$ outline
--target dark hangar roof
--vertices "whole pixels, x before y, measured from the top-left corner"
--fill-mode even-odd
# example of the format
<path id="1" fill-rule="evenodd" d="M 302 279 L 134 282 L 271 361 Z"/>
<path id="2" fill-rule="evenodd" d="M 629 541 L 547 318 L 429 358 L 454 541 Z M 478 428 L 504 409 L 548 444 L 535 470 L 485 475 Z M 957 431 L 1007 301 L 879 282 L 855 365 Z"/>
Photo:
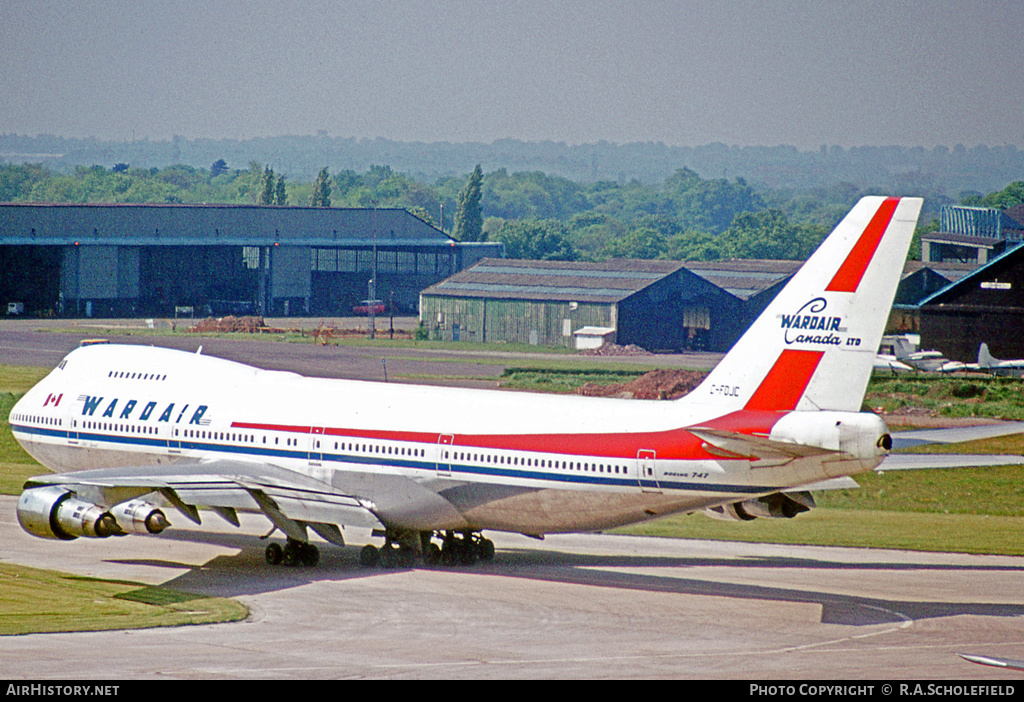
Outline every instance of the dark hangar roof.
<path id="1" fill-rule="evenodd" d="M 981 266 L 977 267 L 972 271 L 920 301 L 919 307 L 944 304 L 976 289 L 985 287 L 981 284 L 990 281 L 995 282 L 1009 269 L 1017 267 L 1024 258 L 1024 245 L 1017 245 Z"/>
<path id="2" fill-rule="evenodd" d="M 956 282 L 977 270 L 979 265 L 975 263 L 967 263 L 946 261 L 940 262 L 926 262 L 912 260 L 905 262 L 901 280 L 905 279 L 925 269 L 930 270 L 950 282 Z"/>
<path id="3" fill-rule="evenodd" d="M 446 246 L 456 243 L 444 233 L 402 209 L 330 208 L 246 205 L 113 204 L 0 204 L 0 245 L 272 245 L 321 246 L 410 245 Z"/>
<path id="4" fill-rule="evenodd" d="M 583 302 L 612 303 L 619 301 L 685 268 L 681 262 L 667 261 L 618 259 L 597 263 L 502 259 L 484 259 L 473 266 L 423 291 L 422 295 L 477 298 L 574 301 Z"/>
<path id="5" fill-rule="evenodd" d="M 936 231 L 921 235 L 922 241 L 969 246 L 975 248 L 979 247 L 988 249 L 992 249 L 1005 243 L 1004 239 L 982 236 L 969 235 L 957 233 Z"/>
<path id="6" fill-rule="evenodd" d="M 802 265 L 803 261 L 750 259 L 731 259 L 716 261 L 692 261 L 684 264 L 687 269 L 711 283 L 742 300 L 746 300 L 791 277 Z"/>

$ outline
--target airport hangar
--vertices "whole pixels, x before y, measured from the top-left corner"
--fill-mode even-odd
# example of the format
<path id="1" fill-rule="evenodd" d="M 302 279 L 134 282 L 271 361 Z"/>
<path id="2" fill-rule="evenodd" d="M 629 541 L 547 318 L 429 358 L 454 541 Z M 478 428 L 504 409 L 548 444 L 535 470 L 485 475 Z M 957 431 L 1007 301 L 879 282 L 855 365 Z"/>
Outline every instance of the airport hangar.
<path id="1" fill-rule="evenodd" d="M 420 293 L 420 319 L 432 338 L 451 341 L 508 342 L 547 346 L 577 347 L 580 334 L 600 334 L 613 343 L 638 346 L 648 350 L 692 350 L 727 351 L 799 267 L 800 261 L 755 261 L 739 260 L 708 262 L 614 259 L 596 263 L 505 259 L 485 259 Z"/>
<path id="2" fill-rule="evenodd" d="M 915 299 L 897 297 L 894 315 L 901 311 L 914 323 L 902 330 L 920 332 L 922 348 L 937 349 L 949 358 L 966 362 L 976 362 L 980 343 L 987 342 L 994 356 L 1004 358 L 1024 358 L 1024 336 L 1021 332 L 1024 316 L 1024 204 L 1002 210 L 994 208 L 945 205 L 940 210 L 939 231 L 922 234 L 922 265 L 949 280 L 946 285 L 926 286 Z"/>
<path id="3" fill-rule="evenodd" d="M 922 347 L 938 349 L 949 358 L 966 362 L 976 362 L 981 342 L 987 343 L 993 356 L 1000 358 L 1024 359 L 1024 336 L 1021 332 L 1024 325 L 1024 246 L 1018 245 L 993 259 L 956 282 L 927 297 L 918 304 Z"/>
<path id="4" fill-rule="evenodd" d="M 511 260 L 484 260 L 423 291 L 420 297 L 421 321 L 434 339 L 503 342 L 584 348 L 584 335 L 625 345 L 633 344 L 648 350 L 692 350 L 727 352 L 803 262 L 793 261 L 751 260 L 688 262 L 612 260 L 600 263 Z M 921 332 L 923 338 L 946 351 L 947 339 L 935 333 L 936 310 L 922 308 L 923 302 L 954 286 L 999 252 L 1014 248 L 1024 237 L 1024 205 L 1005 210 L 944 205 L 941 211 L 940 231 L 922 236 L 923 261 L 906 261 L 887 329 L 892 332 Z M 974 361 L 979 343 L 964 333 L 961 319 L 945 327 L 945 333 L 973 347 Z M 998 337 L 990 329 L 998 317 L 975 319 L 976 336 Z M 999 312 L 1018 329 L 1023 306 Z M 1007 348 L 1007 355 L 1024 357 L 1024 348 L 1018 353 Z"/>
<path id="5" fill-rule="evenodd" d="M 395 309 L 414 312 L 419 291 L 485 256 L 502 256 L 501 244 L 462 244 L 404 210 L 259 206 L 249 205 L 0 204 L 0 302 L 23 302 L 25 314 L 62 314 L 68 316 L 172 316 L 177 309 L 191 307 L 195 314 L 348 315 L 357 302 L 373 297 L 394 302 Z"/>
<path id="6" fill-rule="evenodd" d="M 421 320 L 432 338 L 450 341 L 513 342 L 537 345 L 588 348 L 583 338 L 597 337 L 621 345 L 635 345 L 650 351 L 674 350 L 728 351 L 802 264 L 798 261 L 752 259 L 693 262 L 646 260 L 610 260 L 599 263 L 485 259 L 422 291 L 420 302 Z M 977 266 L 965 262 L 906 262 L 888 327 L 894 332 L 920 331 L 920 301 L 969 275 Z"/>

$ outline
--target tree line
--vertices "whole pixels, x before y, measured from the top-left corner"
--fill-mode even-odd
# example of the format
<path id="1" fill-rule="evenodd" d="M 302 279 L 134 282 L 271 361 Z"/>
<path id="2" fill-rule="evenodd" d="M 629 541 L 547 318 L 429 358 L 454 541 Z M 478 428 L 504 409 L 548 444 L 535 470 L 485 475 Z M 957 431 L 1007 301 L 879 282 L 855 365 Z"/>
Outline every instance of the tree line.
<path id="1" fill-rule="evenodd" d="M 276 170 L 297 181 L 312 181 L 324 164 L 333 172 L 350 169 L 363 174 L 371 165 L 383 163 L 428 183 L 446 175 L 469 173 L 478 162 L 487 173 L 505 165 L 515 171 L 536 171 L 560 176 L 579 182 L 638 180 L 648 184 L 660 183 L 684 166 L 708 178 L 744 176 L 758 188 L 813 188 L 850 182 L 859 188 L 874 186 L 891 193 L 909 188 L 925 198 L 958 197 L 963 191 L 989 192 L 1020 178 L 1024 170 L 1024 151 L 1013 146 L 953 145 L 930 148 L 901 146 L 825 146 L 805 151 L 789 145 L 741 146 L 716 143 L 680 147 L 657 142 L 568 144 L 548 141 L 534 142 L 504 139 L 488 143 L 405 142 L 383 139 L 334 137 L 325 133 L 239 139 L 184 138 L 120 141 L 38 135 L 0 134 L 0 160 L 9 159 L 11 163 L 41 162 L 62 173 L 81 165 L 125 163 L 148 168 L 184 164 L 201 167 L 222 158 L 237 166 L 252 161 L 275 164 Z"/>
<path id="2" fill-rule="evenodd" d="M 206 169 L 183 165 L 145 169 L 117 163 L 113 168 L 79 166 L 69 173 L 58 173 L 36 164 L 0 166 L 0 202 L 214 203 L 289 206 L 402 208 L 463 241 L 502 241 L 509 257 L 562 260 L 601 260 L 609 258 L 663 258 L 677 260 L 708 260 L 732 258 L 804 259 L 859 198 L 873 192 L 847 184 L 809 189 L 756 189 L 742 178 L 706 179 L 683 167 L 659 184 L 609 181 L 582 183 L 535 171 L 510 173 L 504 168 L 487 173 L 478 165 L 469 176 L 446 176 L 429 183 L 392 170 L 389 166 L 371 166 L 366 172 L 321 170 L 312 182 L 291 181 L 275 173 L 272 165 L 252 161 L 243 169 L 233 169 L 221 158 Z M 1024 182 L 1014 182 L 1001 191 L 988 194 L 964 193 L 962 202 L 1003 208 L 1024 202 Z M 937 213 L 937 202 L 928 202 L 922 220 L 927 228 Z"/>

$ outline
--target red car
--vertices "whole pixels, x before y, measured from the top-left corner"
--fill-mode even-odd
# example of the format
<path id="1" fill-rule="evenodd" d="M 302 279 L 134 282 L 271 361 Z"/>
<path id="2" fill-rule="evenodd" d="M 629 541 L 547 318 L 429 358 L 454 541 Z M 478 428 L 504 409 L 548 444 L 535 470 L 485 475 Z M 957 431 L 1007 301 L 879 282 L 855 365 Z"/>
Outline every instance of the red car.
<path id="1" fill-rule="evenodd" d="M 370 315 L 371 313 L 375 315 L 383 314 L 386 308 L 384 301 L 380 300 L 364 300 L 353 307 L 353 313 L 357 315 Z"/>

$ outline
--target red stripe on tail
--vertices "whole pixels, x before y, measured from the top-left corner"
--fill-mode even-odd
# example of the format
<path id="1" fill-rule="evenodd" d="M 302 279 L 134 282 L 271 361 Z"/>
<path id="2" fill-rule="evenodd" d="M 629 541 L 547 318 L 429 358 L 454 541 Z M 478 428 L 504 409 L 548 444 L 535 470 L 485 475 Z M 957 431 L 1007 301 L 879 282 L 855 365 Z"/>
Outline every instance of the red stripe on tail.
<path id="1" fill-rule="evenodd" d="M 784 349 L 762 382 L 745 405 L 744 410 L 766 410 L 773 411 L 793 410 L 803 395 L 824 353 L 823 351 L 812 351 Z"/>
<path id="2" fill-rule="evenodd" d="M 875 253 L 899 203 L 899 198 L 888 198 L 882 203 L 826 289 L 835 292 L 855 292 L 863 276 Z"/>

